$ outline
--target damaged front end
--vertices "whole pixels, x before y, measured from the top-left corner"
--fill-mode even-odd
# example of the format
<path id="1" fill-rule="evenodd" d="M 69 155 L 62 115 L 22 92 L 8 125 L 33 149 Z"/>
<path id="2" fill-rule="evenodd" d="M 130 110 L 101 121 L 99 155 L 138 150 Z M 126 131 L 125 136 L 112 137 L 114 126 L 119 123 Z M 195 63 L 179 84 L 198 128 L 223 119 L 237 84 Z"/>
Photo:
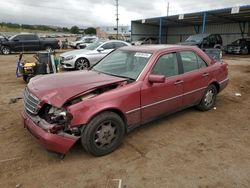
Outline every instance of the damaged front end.
<path id="1" fill-rule="evenodd" d="M 69 107 L 73 105 L 94 97 L 103 93 L 109 91 L 127 84 L 127 82 L 122 82 L 114 83 L 109 85 L 101 86 L 85 92 L 74 96 L 65 101 L 63 107 L 57 107 L 53 106 L 49 100 L 45 101 L 41 101 L 36 97 L 26 88 L 24 92 L 24 104 L 25 108 L 23 114 L 24 126 L 30 131 L 33 136 L 37 138 L 40 143 L 48 150 L 54 152 L 65 155 L 69 150 L 81 136 L 82 130 L 85 127 L 79 122 L 78 126 L 71 126 L 72 119 L 77 117 L 72 116 L 77 114 L 71 114 L 68 110 Z"/>
<path id="2" fill-rule="evenodd" d="M 69 150 L 80 137 L 80 131 L 75 127 L 73 131 L 68 127 L 69 123 L 73 116 L 69 114 L 66 109 L 62 108 L 57 108 L 52 106 L 48 104 L 44 104 L 37 98 L 30 93 L 26 87 L 24 94 L 24 104 L 25 108 L 22 115 L 24 123 L 24 125 L 34 137 L 38 139 L 39 143 L 43 145 L 47 150 L 61 154 L 66 154 Z"/>

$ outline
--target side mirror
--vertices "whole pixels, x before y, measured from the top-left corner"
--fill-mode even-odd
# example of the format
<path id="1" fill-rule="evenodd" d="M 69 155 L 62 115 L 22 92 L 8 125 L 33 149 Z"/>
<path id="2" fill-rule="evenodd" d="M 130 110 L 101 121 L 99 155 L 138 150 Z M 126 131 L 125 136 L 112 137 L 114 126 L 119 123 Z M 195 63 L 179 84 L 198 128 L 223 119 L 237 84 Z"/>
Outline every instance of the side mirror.
<path id="1" fill-rule="evenodd" d="M 165 76 L 163 75 L 155 75 L 151 74 L 153 75 L 149 75 L 148 80 L 150 83 L 164 83 L 165 81 Z"/>
<path id="2" fill-rule="evenodd" d="M 97 51 L 100 52 L 104 51 L 104 48 L 100 47 L 102 48 L 98 48 Z"/>

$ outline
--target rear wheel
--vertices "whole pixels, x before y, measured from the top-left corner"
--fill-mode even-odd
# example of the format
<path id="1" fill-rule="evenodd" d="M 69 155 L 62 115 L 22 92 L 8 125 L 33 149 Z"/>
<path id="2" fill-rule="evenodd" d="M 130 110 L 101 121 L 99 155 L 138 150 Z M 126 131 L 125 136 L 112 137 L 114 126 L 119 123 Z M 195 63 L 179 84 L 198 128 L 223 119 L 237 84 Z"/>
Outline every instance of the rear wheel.
<path id="1" fill-rule="evenodd" d="M 9 55 L 11 52 L 10 48 L 7 46 L 2 46 L 1 50 L 2 54 L 7 55 Z"/>
<path id="2" fill-rule="evenodd" d="M 199 109 L 203 111 L 207 111 L 214 107 L 216 101 L 217 91 L 217 87 L 216 89 L 215 85 L 210 85 L 206 90 L 204 95 L 201 101 L 198 106 Z"/>
<path id="3" fill-rule="evenodd" d="M 89 68 L 89 61 L 85 58 L 80 58 L 76 60 L 75 65 L 75 69 L 80 70 L 85 70 Z"/>
<path id="4" fill-rule="evenodd" d="M 94 117 L 84 130 L 81 136 L 81 142 L 85 150 L 90 153 L 97 156 L 101 156 L 110 153 L 119 147 L 119 146 L 122 142 L 125 132 L 125 126 L 123 121 L 119 115 L 113 112 L 104 112 Z"/>

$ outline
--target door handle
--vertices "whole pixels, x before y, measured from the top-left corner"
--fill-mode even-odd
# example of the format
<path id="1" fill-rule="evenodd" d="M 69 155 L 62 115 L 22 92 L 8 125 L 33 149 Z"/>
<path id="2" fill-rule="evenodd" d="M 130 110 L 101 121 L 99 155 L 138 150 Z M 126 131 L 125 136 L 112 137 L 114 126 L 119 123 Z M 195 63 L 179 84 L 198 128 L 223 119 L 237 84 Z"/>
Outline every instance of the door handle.
<path id="1" fill-rule="evenodd" d="M 209 73 L 203 73 L 202 76 L 203 77 L 209 76 Z"/>
<path id="2" fill-rule="evenodd" d="M 178 80 L 173 84 L 176 85 L 180 84 L 184 82 L 183 80 Z"/>

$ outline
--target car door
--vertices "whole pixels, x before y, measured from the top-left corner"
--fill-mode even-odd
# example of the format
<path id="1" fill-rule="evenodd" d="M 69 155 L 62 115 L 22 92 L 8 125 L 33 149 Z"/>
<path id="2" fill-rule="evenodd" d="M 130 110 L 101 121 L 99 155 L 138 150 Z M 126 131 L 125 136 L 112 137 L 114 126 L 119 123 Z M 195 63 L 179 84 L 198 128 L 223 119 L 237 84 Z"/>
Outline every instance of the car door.
<path id="1" fill-rule="evenodd" d="M 12 46 L 13 51 L 22 51 L 23 50 L 22 39 L 23 39 L 22 36 L 24 35 L 19 35 L 15 37 L 14 37 L 11 42 L 12 42 L 13 48 Z"/>
<path id="2" fill-rule="evenodd" d="M 142 122 L 146 122 L 151 120 L 165 113 L 173 111 L 181 107 L 182 101 L 183 86 L 182 83 L 182 75 L 179 74 L 180 72 L 176 53 L 170 53 L 166 54 L 163 54 L 159 57 L 151 71 L 150 75 L 164 75 L 166 79 L 164 83 L 150 83 L 146 79 L 141 90 L 141 112 Z"/>
<path id="3" fill-rule="evenodd" d="M 211 76 L 209 72 L 209 68 L 207 67 L 207 63 L 198 55 L 195 52 L 191 51 L 182 51 L 177 53 L 180 57 L 182 67 L 183 75 L 182 79 L 183 81 L 183 99 L 182 104 L 185 108 L 185 106 L 189 106 L 199 102 L 201 99 L 207 86 Z"/>
<path id="4" fill-rule="evenodd" d="M 22 40 L 23 49 L 27 51 L 34 51 L 39 50 L 39 41 L 37 36 L 35 35 L 23 35 Z"/>

